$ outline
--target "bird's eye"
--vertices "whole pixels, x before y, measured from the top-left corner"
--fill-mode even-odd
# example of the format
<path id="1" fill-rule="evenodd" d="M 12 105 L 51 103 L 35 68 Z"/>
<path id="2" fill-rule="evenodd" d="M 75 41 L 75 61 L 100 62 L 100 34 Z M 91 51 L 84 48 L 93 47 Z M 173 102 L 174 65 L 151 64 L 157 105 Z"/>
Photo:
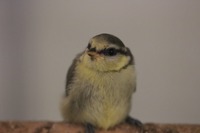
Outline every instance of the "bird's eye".
<path id="1" fill-rule="evenodd" d="M 103 55 L 111 56 L 115 56 L 117 54 L 117 50 L 114 48 L 108 48 L 110 49 L 106 49 L 103 53 L 105 54 Z"/>

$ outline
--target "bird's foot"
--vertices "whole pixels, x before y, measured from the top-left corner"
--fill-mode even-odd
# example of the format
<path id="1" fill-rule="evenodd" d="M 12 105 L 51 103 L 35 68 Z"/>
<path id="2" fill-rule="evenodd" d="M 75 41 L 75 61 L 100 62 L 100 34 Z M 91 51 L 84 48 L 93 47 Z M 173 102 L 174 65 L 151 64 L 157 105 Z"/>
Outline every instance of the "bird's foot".
<path id="1" fill-rule="evenodd" d="M 129 116 L 125 119 L 125 122 L 131 125 L 138 126 L 139 127 L 143 125 L 142 122 L 141 122 L 138 120 Z"/>
<path id="2" fill-rule="evenodd" d="M 137 127 L 140 128 L 141 133 L 143 133 L 143 127 L 144 129 L 143 125 L 144 124 L 140 121 L 136 119 L 129 116 L 125 119 L 125 122 L 129 124 Z"/>
<path id="3" fill-rule="evenodd" d="M 88 123 L 87 125 L 86 123 L 86 129 L 85 133 L 95 133 L 95 130 L 94 126 Z"/>

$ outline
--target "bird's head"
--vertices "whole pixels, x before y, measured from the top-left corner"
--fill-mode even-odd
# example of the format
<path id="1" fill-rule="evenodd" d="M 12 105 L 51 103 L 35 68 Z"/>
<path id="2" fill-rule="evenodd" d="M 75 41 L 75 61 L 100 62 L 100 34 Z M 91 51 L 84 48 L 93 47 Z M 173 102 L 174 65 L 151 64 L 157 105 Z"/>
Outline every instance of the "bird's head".
<path id="1" fill-rule="evenodd" d="M 116 71 L 120 71 L 120 70 L 125 68 L 129 65 L 134 63 L 134 60 L 130 50 L 126 47 L 125 46 L 121 40 L 115 36 L 108 34 L 107 34 L 103 33 L 105 34 L 100 34 L 95 36 L 92 38 L 91 38 L 85 51 L 82 55 L 81 58 L 81 62 L 87 67 L 94 70 L 103 72 Z"/>

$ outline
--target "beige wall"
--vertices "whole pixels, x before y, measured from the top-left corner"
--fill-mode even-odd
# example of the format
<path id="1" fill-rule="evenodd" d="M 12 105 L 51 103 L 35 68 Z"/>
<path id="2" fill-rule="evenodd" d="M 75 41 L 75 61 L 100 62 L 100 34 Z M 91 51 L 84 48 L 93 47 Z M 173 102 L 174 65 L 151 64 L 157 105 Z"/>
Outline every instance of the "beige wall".
<path id="1" fill-rule="evenodd" d="M 200 1 L 198 0 L 138 0 L 103 0 L 99 1 L 87 0 L 82 1 L 72 0 L 27 0 L 19 0 L 17 1 L 1 1 L 0 4 L 0 120 L 11 120 L 15 119 L 26 120 L 61 120 L 58 108 L 60 98 L 64 91 L 65 78 L 66 72 L 74 56 L 85 48 L 90 37 L 103 32 L 114 34 L 120 38 L 132 51 L 135 57 L 138 76 L 138 81 L 137 92 L 133 99 L 133 106 L 131 115 L 140 119 L 145 122 L 185 123 L 200 123 L 200 28 Z"/>

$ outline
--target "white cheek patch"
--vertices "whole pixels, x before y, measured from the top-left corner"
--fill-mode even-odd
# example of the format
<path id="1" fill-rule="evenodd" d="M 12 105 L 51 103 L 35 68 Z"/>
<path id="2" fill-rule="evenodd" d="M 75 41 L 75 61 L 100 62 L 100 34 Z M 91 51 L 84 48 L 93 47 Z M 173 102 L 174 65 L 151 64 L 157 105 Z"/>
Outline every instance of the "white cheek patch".
<path id="1" fill-rule="evenodd" d="M 120 69 L 128 65 L 131 59 L 129 56 L 123 56 L 122 58 L 121 56 L 120 62 L 118 59 L 118 68 Z"/>
<path id="2" fill-rule="evenodd" d="M 120 58 L 119 55 L 115 55 L 117 56 L 111 56 L 105 57 L 106 61 L 116 61 Z"/>

